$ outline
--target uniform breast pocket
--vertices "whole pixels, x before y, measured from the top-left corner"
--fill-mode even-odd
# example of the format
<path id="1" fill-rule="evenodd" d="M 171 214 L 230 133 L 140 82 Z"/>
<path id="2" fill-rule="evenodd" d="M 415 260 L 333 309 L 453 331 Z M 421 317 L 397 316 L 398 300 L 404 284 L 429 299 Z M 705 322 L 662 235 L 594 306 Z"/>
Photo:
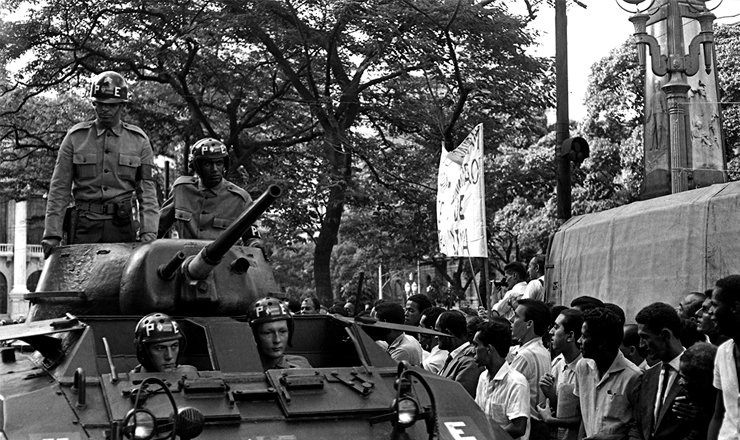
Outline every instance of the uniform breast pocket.
<path id="1" fill-rule="evenodd" d="M 175 219 L 181 221 L 188 222 L 190 221 L 192 217 L 192 213 L 182 209 L 176 209 L 175 212 Z"/>
<path id="2" fill-rule="evenodd" d="M 95 154 L 87 154 L 75 153 L 73 157 L 73 161 L 75 176 L 80 180 L 88 180 L 96 178 L 96 172 L 97 158 Z"/>
<path id="3" fill-rule="evenodd" d="M 117 173 L 120 179 L 124 180 L 135 181 L 137 171 L 141 165 L 141 161 L 140 157 L 130 155 L 120 154 Z"/>
<path id="4" fill-rule="evenodd" d="M 623 423 L 629 420 L 631 412 L 631 407 L 626 395 L 613 392 L 614 391 L 609 391 L 607 400 L 605 403 L 604 418 L 614 422 L 618 421 Z M 610 426 L 614 426 L 614 424 L 609 424 Z M 621 427 L 621 424 L 616 425 Z"/>
<path id="5" fill-rule="evenodd" d="M 213 221 L 213 225 L 214 229 L 225 229 L 231 224 L 233 220 L 222 218 L 215 217 Z"/>

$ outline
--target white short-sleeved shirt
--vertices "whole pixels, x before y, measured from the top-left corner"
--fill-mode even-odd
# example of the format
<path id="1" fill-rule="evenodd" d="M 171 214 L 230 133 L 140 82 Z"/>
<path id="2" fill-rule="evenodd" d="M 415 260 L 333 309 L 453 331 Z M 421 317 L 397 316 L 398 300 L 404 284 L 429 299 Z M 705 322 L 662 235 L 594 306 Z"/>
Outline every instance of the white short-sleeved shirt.
<path id="1" fill-rule="evenodd" d="M 595 361 L 587 358 L 581 359 L 576 366 L 576 382 L 573 394 L 579 397 L 584 428 L 587 436 L 591 436 L 597 433 L 620 435 L 628 435 L 629 430 L 634 421 L 631 397 L 640 383 L 642 371 L 618 351 L 615 359 L 603 377 L 599 380 L 599 373 Z"/>
<path id="2" fill-rule="evenodd" d="M 541 420 L 537 406 L 544 403 L 545 399 L 544 395 L 539 386 L 539 382 L 542 376 L 549 372 L 551 368 L 551 359 L 549 351 L 543 346 L 541 337 L 536 337 L 521 346 L 518 351 L 511 364 L 511 368 L 521 373 L 528 381 L 530 397 L 530 417 L 536 420 Z"/>
<path id="3" fill-rule="evenodd" d="M 438 345 L 435 345 L 430 352 L 423 351 L 423 356 L 422 367 L 426 370 L 436 374 L 440 373 L 449 354 L 447 350 L 440 349 Z"/>
<path id="4" fill-rule="evenodd" d="M 522 298 L 544 301 L 544 275 L 533 280 L 528 283 L 524 294 Z"/>
<path id="5" fill-rule="evenodd" d="M 507 319 L 511 319 L 514 314 L 514 302 L 515 302 L 522 298 L 526 290 L 527 284 L 524 280 L 521 282 L 516 284 L 511 290 L 507 291 L 501 300 L 494 304 L 493 309 L 495 311 L 501 316 Z"/>
<path id="6" fill-rule="evenodd" d="M 387 351 L 393 359 L 399 362 L 404 360 L 415 366 L 421 365 L 423 354 L 423 350 L 419 342 L 413 337 L 404 333 L 402 333 L 388 346 Z"/>
<path id="7" fill-rule="evenodd" d="M 475 401 L 488 416 L 497 424 L 502 427 L 506 426 L 514 419 L 521 417 L 527 417 L 527 428 L 525 434 L 517 439 L 528 440 L 530 429 L 529 415 L 530 411 L 528 382 L 522 374 L 513 369 L 505 362 L 492 379 L 487 369 L 480 374 L 476 392 Z"/>
<path id="8" fill-rule="evenodd" d="M 723 398 L 725 409 L 725 413 L 720 430 L 718 440 L 735 440 L 740 438 L 740 395 L 738 395 L 738 380 L 734 356 L 733 354 L 735 345 L 734 341 L 730 339 L 719 346 L 715 360 L 714 367 L 714 378 L 713 383 L 714 387 L 721 391 Z"/>
<path id="9" fill-rule="evenodd" d="M 575 369 L 578 362 L 583 358 L 580 353 L 571 363 L 566 363 L 563 355 L 559 354 L 551 363 L 551 374 L 554 378 L 554 383 L 556 388 L 557 400 L 556 417 L 561 418 L 567 418 L 574 417 L 580 413 L 579 408 L 579 400 L 573 393 L 575 387 L 576 377 L 576 373 Z M 579 428 L 568 429 L 564 428 L 558 428 L 558 439 L 565 440 L 577 440 Z"/>

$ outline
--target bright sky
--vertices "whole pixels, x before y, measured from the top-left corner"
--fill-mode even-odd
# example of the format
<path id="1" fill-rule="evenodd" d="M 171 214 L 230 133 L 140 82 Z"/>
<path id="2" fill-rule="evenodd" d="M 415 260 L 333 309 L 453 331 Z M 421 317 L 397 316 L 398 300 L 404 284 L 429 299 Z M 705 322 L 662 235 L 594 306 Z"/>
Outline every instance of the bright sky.
<path id="1" fill-rule="evenodd" d="M 591 67 L 595 62 L 608 55 L 609 51 L 621 45 L 635 30 L 629 19 L 630 14 L 619 7 L 615 0 L 580 0 L 589 7 L 587 9 L 574 5 L 568 8 L 568 39 L 569 105 L 570 119 L 580 121 L 585 115 L 584 99 Z M 542 56 L 555 56 L 555 20 L 554 8 L 543 5 L 533 25 L 542 32 L 539 41 L 541 45 L 536 54 Z M 725 24 L 740 22 L 740 0 L 709 0 L 706 7 L 716 8 L 713 12 L 718 19 L 714 23 Z"/>

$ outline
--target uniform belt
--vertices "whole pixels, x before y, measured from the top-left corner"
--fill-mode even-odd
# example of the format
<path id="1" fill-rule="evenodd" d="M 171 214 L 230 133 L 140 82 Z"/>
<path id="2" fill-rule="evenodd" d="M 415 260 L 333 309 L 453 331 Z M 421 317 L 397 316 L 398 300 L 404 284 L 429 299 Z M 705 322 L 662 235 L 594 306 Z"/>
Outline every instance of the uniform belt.
<path id="1" fill-rule="evenodd" d="M 112 203 L 107 204 L 76 201 L 75 205 L 78 210 L 91 212 L 92 213 L 104 215 L 111 215 L 115 213 L 116 209 L 115 205 Z"/>

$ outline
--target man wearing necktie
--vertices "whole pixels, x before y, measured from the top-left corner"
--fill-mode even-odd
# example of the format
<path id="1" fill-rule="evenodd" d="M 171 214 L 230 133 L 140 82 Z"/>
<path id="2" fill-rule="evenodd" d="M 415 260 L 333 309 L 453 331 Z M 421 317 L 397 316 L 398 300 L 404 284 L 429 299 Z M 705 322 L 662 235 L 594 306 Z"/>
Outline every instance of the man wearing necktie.
<path id="1" fill-rule="evenodd" d="M 640 310 L 636 317 L 641 346 L 647 350 L 648 355 L 658 359 L 659 363 L 645 371 L 634 413 L 636 423 L 630 433 L 631 439 L 649 440 L 668 439 L 681 439 L 692 431 L 688 421 L 679 419 L 670 408 L 677 397 L 685 392 L 679 382 L 680 358 L 684 351 L 680 341 L 681 321 L 675 309 L 666 303 L 654 303 Z"/>

